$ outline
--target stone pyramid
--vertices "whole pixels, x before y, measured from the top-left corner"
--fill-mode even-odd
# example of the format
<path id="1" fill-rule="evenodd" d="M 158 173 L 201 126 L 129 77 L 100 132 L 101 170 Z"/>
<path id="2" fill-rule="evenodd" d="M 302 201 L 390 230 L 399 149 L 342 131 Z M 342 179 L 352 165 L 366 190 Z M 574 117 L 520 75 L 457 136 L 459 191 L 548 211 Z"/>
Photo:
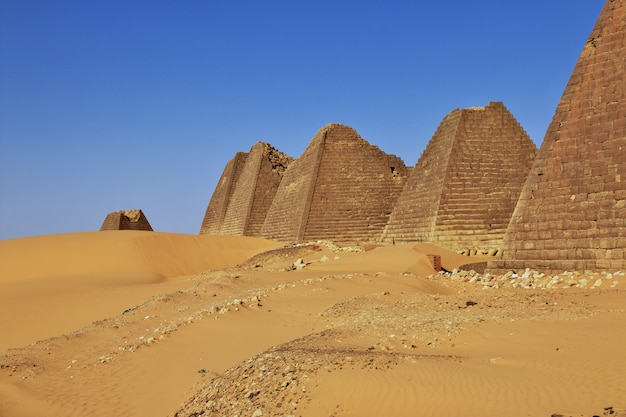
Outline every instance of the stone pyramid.
<path id="1" fill-rule="evenodd" d="M 264 142 L 259 142 L 252 146 L 248 153 L 237 153 L 233 159 L 229 161 L 216 188 L 208 207 L 199 234 L 245 235 L 250 236 L 258 236 L 266 215 L 279 185 L 284 172 L 292 159 Z"/>
<path id="2" fill-rule="evenodd" d="M 153 231 L 153 229 L 142 211 L 138 209 L 134 209 L 130 210 L 125 210 L 109 213 L 106 217 L 99 231 L 116 230 L 130 230 Z"/>
<path id="3" fill-rule="evenodd" d="M 490 263 L 491 270 L 519 270 L 527 267 L 545 271 L 617 269 L 626 269 L 626 14 L 626 0 L 608 0 L 605 5 L 585 45 L 561 99 L 524 187 L 506 234 L 502 260 Z"/>
<path id="4" fill-rule="evenodd" d="M 220 234 L 228 205 L 240 175 L 243 170 L 248 154 L 244 152 L 237 152 L 233 158 L 228 162 L 213 193 L 201 225 L 200 234 Z"/>
<path id="5" fill-rule="evenodd" d="M 501 102 L 492 102 L 488 106 L 454 110 L 444 118 L 417 163 L 391 215 L 383 235 L 383 240 L 400 242 L 417 241 L 435 242 L 454 249 L 467 248 L 478 248 L 482 249 L 498 247 L 501 243 L 519 194 L 537 151 L 536 147 L 514 117 Z"/>
<path id="6" fill-rule="evenodd" d="M 409 170 L 400 158 L 385 153 L 362 138 L 350 127 L 338 124 L 329 124 L 318 131 L 300 157 L 288 166 L 261 230 L 262 237 L 288 242 L 297 242 L 330 239 L 338 242 L 373 241 L 378 240 L 406 180 Z"/>

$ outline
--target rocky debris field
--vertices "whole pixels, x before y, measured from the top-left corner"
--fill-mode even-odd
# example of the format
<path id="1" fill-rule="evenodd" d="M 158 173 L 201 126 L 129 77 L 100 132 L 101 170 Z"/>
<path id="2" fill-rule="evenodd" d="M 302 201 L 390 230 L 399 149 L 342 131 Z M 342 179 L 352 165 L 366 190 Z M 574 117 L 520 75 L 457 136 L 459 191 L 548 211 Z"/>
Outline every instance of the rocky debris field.
<path id="1" fill-rule="evenodd" d="M 567 271 L 557 274 L 546 274 L 538 271 L 527 269 L 521 274 L 511 271 L 501 275 L 494 275 L 487 273 L 482 274 L 472 270 L 459 270 L 455 269 L 451 273 L 445 272 L 440 273 L 439 276 L 431 276 L 431 278 L 449 279 L 455 281 L 462 281 L 481 285 L 485 288 L 508 288 L 543 289 L 560 288 L 564 289 L 571 288 L 590 289 L 601 288 L 613 288 L 617 286 L 626 274 L 622 271 L 617 271 L 612 273 L 604 271 L 600 272 L 588 271 Z"/>
<path id="2" fill-rule="evenodd" d="M 565 273 L 555 276 L 546 276 L 529 270 L 517 278 L 512 273 L 499 276 L 482 275 L 471 271 L 455 271 L 451 274 L 441 273 L 428 278 L 451 289 L 451 293 L 445 295 L 395 291 L 352 297 L 339 302 L 319 313 L 319 317 L 326 323 L 327 330 L 307 336 L 268 350 L 230 369 L 222 375 L 203 381 L 204 386 L 173 415 L 177 417 L 208 416 L 262 416 L 289 417 L 300 415 L 298 410 L 313 401 L 310 391 L 321 383 L 318 376 L 322 373 L 342 370 L 389 369 L 420 360 L 454 361 L 463 362 L 465 358 L 450 353 L 442 354 L 435 347 L 455 348 L 455 337 L 461 332 L 471 330 L 486 321 L 507 323 L 515 321 L 552 320 L 576 320 L 588 317 L 603 311 L 585 301 L 590 289 L 607 291 L 623 273 L 609 274 Z M 621 411 L 608 406 L 600 415 L 622 416 Z M 563 288 L 576 288 L 582 291 L 563 298 Z M 329 276 L 314 282 L 320 282 L 341 278 Z M 482 291 L 482 289 L 500 289 L 499 291 Z M 593 284 L 585 287 L 584 280 Z M 342 278 L 353 280 L 356 276 Z"/>

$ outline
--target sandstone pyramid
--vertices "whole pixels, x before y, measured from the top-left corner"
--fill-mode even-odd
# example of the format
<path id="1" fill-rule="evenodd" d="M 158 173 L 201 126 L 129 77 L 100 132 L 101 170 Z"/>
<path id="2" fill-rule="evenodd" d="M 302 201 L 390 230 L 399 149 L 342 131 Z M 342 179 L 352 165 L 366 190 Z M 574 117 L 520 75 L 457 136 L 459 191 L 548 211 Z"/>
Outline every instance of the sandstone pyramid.
<path id="1" fill-rule="evenodd" d="M 131 210 L 125 210 L 109 213 L 106 217 L 99 231 L 114 230 L 128 230 L 153 231 L 153 229 L 142 211 L 138 209 L 133 209 Z"/>
<path id="2" fill-rule="evenodd" d="M 301 156 L 290 164 L 282 180 L 261 230 L 262 237 L 289 242 L 296 242 L 329 239 L 340 242 L 369 241 L 378 240 L 406 180 L 409 170 L 400 158 L 385 153 L 362 138 L 350 127 L 338 124 L 329 124 L 318 131 Z"/>
<path id="3" fill-rule="evenodd" d="M 226 166 L 209 204 L 201 227 L 200 234 L 214 234 L 258 236 L 266 215 L 279 185 L 284 172 L 292 159 L 263 142 L 257 142 L 247 154 L 239 152 Z"/>
<path id="4" fill-rule="evenodd" d="M 229 160 L 213 193 L 201 225 L 200 234 L 220 234 L 228 205 L 240 175 L 243 170 L 248 153 L 238 151 L 233 159 Z"/>
<path id="5" fill-rule="evenodd" d="M 422 241 L 435 242 L 456 249 L 464 247 L 475 248 L 498 247 L 501 243 L 519 194 L 537 151 L 536 147 L 513 116 L 501 102 L 494 102 L 485 107 L 480 107 L 454 110 L 444 118 L 417 163 L 391 215 L 383 236 L 383 241 Z"/>
<path id="6" fill-rule="evenodd" d="M 528 267 L 545 271 L 570 270 L 626 269 L 626 7 L 626 0 L 608 0 L 605 5 L 587 42 L 564 92 L 524 187 L 505 237 L 503 260 L 489 264 L 491 269 L 517 270 Z"/>

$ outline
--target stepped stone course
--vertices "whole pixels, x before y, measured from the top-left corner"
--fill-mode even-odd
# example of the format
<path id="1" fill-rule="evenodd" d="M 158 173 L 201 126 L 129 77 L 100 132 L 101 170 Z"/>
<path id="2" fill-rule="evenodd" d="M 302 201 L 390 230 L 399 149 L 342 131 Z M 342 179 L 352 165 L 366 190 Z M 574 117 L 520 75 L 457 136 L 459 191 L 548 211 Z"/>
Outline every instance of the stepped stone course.
<path id="1" fill-rule="evenodd" d="M 153 229 L 142 211 L 138 209 L 134 209 L 130 210 L 125 210 L 109 213 L 106 217 L 99 231 L 116 230 L 128 230 L 149 231 L 153 231 Z"/>
<path id="2" fill-rule="evenodd" d="M 224 169 L 219 181 L 215 189 L 208 206 L 200 230 L 200 234 L 220 234 L 229 202 L 245 163 L 248 154 L 244 152 L 237 152 L 234 158 L 229 161 Z"/>
<path id="3" fill-rule="evenodd" d="M 296 242 L 330 239 L 340 242 L 375 241 L 379 238 L 410 171 L 399 157 L 385 153 L 362 138 L 350 127 L 338 124 L 329 124 L 318 131 L 302 155 L 288 167 L 261 230 L 261 236 L 279 241 Z"/>
<path id="4" fill-rule="evenodd" d="M 201 229 L 200 234 L 214 234 L 258 236 L 268 210 L 280 183 L 283 173 L 293 158 L 283 154 L 264 142 L 257 142 L 248 153 L 239 153 L 227 165 L 209 205 Z"/>
<path id="5" fill-rule="evenodd" d="M 430 241 L 453 249 L 498 247 L 501 243 L 518 197 L 537 150 L 535 145 L 507 108 L 501 102 L 492 102 L 488 106 L 454 110 L 444 118 L 417 163 L 392 213 L 383 234 L 383 241 L 391 242 Z"/>
<path id="6" fill-rule="evenodd" d="M 605 5 L 582 51 L 558 106 L 522 192 L 504 240 L 502 259 L 489 263 L 491 271 L 535 269 L 546 272 L 568 270 L 623 270 L 626 266 L 626 0 L 608 0 Z"/>

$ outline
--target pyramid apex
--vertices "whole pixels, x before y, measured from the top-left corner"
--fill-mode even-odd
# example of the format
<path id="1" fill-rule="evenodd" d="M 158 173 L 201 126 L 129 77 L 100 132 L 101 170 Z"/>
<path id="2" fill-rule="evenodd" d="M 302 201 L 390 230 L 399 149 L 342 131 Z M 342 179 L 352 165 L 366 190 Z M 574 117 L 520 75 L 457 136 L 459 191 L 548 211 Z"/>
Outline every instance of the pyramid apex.
<path id="1" fill-rule="evenodd" d="M 319 129 L 318 134 L 321 133 L 325 133 L 337 130 L 347 129 L 352 131 L 356 131 L 352 127 L 339 123 L 329 123 Z"/>

